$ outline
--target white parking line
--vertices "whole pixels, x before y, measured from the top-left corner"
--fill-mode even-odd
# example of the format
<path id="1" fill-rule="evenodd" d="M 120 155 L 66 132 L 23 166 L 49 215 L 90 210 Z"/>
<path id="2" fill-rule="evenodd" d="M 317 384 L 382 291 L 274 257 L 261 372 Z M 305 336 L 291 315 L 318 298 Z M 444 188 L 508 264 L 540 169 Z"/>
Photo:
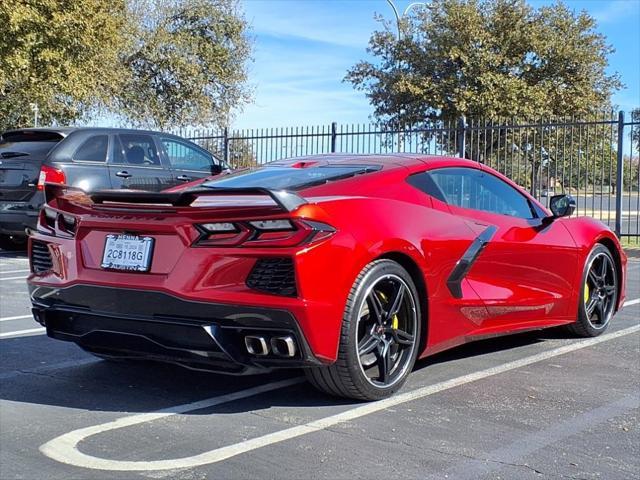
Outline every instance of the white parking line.
<path id="1" fill-rule="evenodd" d="M 33 318 L 33 315 L 22 315 L 20 316 L 15 316 L 0 318 L 0 322 L 10 321 L 23 319 L 32 318 Z"/>
<path id="2" fill-rule="evenodd" d="M 312 433 L 411 401 L 423 398 L 436 393 L 503 373 L 640 331 L 640 324 L 626 329 L 577 342 L 544 352 L 432 385 L 427 386 L 386 399 L 358 406 L 341 413 L 322 418 L 305 424 L 285 429 L 192 456 L 165 460 L 140 461 L 121 461 L 96 457 L 80 452 L 77 447 L 80 442 L 98 434 L 151 421 L 180 413 L 209 407 L 263 393 L 259 387 L 198 402 L 181 405 L 160 411 L 129 416 L 99 425 L 78 429 L 60 436 L 42 445 L 39 450 L 49 458 L 65 464 L 92 469 L 114 471 L 146 471 L 169 470 L 194 467 L 219 462 L 258 449 Z M 268 384 L 270 390 L 277 388 L 274 384 Z"/>
<path id="3" fill-rule="evenodd" d="M 0 278 L 0 281 L 16 280 L 21 279 L 25 279 L 28 277 L 26 276 L 18 276 L 14 277 Z"/>
<path id="4" fill-rule="evenodd" d="M 0 270 L 0 275 L 12 274 L 17 273 L 28 273 L 31 271 L 27 269 L 21 269 L 23 270 L 18 270 L 4 271 Z"/>
<path id="5" fill-rule="evenodd" d="M 632 306 L 633 305 L 640 304 L 640 298 L 638 299 L 630 300 L 624 303 L 623 306 L 624 307 Z"/>
<path id="6" fill-rule="evenodd" d="M 37 328 L 27 329 L 23 330 L 6 332 L 0 333 L 0 338 L 4 338 L 25 335 L 25 334 L 38 333 L 43 333 L 47 330 L 46 329 L 42 327 Z"/>

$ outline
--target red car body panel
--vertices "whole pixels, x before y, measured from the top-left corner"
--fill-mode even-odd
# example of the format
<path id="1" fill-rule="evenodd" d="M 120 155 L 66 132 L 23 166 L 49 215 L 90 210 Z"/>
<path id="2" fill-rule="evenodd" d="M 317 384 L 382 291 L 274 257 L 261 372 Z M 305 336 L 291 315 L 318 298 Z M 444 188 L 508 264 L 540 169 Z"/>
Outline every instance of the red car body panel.
<path id="1" fill-rule="evenodd" d="M 226 305 L 238 309 L 254 307 L 291 313 L 314 358 L 321 363 L 335 362 L 346 300 L 358 274 L 367 264 L 380 257 L 392 258 L 409 268 L 423 294 L 423 331 L 427 333 L 422 344 L 421 357 L 474 339 L 571 323 L 577 319 L 582 269 L 589 252 L 598 241 L 611 248 L 618 262 L 621 290 L 617 307 L 623 305 L 626 258 L 615 236 L 604 224 L 588 218 L 563 218 L 544 223 L 448 205 L 407 183 L 409 175 L 437 168 L 460 167 L 479 169 L 498 177 L 520 191 L 543 212 L 549 212 L 531 196 L 504 176 L 472 161 L 446 157 L 386 156 L 342 156 L 307 157 L 275 163 L 297 169 L 327 163 L 381 165 L 381 170 L 297 191 L 308 202 L 290 213 L 260 200 L 243 198 L 243 207 L 234 199 L 195 202 L 200 206 L 170 207 L 102 204 L 100 208 L 70 195 L 54 197 L 48 203 L 49 210 L 74 216 L 78 224 L 74 236 L 66 236 L 41 225 L 29 242 L 44 242 L 52 255 L 52 269 L 28 276 L 32 297 L 44 288 L 57 293 L 77 284 L 125 290 L 161 292 L 188 301 Z M 297 246 L 268 247 L 257 244 L 232 247 L 194 245 L 200 234 L 194 224 L 230 220 L 240 222 L 259 219 L 295 219 L 326 223 L 335 229 L 335 233 L 319 241 Z M 155 238 L 153 260 L 147 274 L 105 270 L 100 267 L 107 233 L 131 232 Z M 284 296 L 260 292 L 249 287 L 246 280 L 260 258 L 293 258 L 297 296 Z M 495 227 L 495 233 L 460 284 L 461 296 L 457 299 L 447 286 L 448 278 L 473 241 L 489 226 Z"/>

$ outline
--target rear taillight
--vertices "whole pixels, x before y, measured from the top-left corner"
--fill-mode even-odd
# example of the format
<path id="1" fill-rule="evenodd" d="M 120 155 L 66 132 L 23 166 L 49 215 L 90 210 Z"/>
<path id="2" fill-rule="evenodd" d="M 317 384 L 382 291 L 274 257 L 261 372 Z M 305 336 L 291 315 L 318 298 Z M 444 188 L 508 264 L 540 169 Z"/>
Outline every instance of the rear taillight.
<path id="1" fill-rule="evenodd" d="M 240 246 L 253 247 L 289 247 L 309 244 L 327 238 L 336 232 L 335 228 L 325 223 L 298 219 L 275 219 L 273 220 L 260 220 L 198 224 L 196 227 L 201 234 L 194 244 L 202 246 L 236 247 Z"/>
<path id="2" fill-rule="evenodd" d="M 38 190 L 44 190 L 45 183 L 62 184 L 66 184 L 66 179 L 65 175 L 63 171 L 56 168 L 45 165 L 42 164 L 38 180 L 37 187 Z"/>

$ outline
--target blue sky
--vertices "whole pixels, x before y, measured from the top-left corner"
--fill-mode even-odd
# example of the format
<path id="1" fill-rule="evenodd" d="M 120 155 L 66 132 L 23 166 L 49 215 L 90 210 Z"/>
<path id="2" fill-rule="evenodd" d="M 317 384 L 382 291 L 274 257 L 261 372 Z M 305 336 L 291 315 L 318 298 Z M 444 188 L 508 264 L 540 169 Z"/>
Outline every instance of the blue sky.
<path id="1" fill-rule="evenodd" d="M 392 11 L 385 0 L 244 0 L 245 15 L 251 25 L 255 44 L 254 60 L 250 67 L 250 82 L 254 89 L 254 102 L 237 114 L 234 128 L 254 128 L 325 124 L 335 121 L 342 123 L 362 123 L 368 121 L 372 111 L 363 93 L 356 91 L 342 80 L 347 70 L 359 60 L 367 58 L 366 49 L 371 32 L 380 25 L 372 18 L 376 12 L 393 19 Z M 565 2 L 571 9 L 588 11 L 598 22 L 598 29 L 617 50 L 610 58 L 610 72 L 619 72 L 626 87 L 613 96 L 614 103 L 626 110 L 640 106 L 640 0 L 570 0 Z M 403 0 L 396 0 L 396 4 L 401 11 L 411 2 Z M 541 0 L 531 0 L 531 4 L 536 7 L 553 2 Z"/>

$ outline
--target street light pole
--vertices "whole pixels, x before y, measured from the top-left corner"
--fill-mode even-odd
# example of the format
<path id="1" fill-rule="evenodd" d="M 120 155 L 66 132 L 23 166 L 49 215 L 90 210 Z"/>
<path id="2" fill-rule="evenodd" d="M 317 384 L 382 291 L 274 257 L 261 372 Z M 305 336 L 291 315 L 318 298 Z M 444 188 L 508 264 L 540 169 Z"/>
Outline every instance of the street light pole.
<path id="1" fill-rule="evenodd" d="M 396 19 L 397 31 L 397 41 L 400 42 L 402 38 L 401 19 L 405 17 L 409 13 L 411 9 L 417 6 L 425 6 L 428 4 L 424 2 L 411 2 L 405 9 L 401 16 L 396 6 L 392 0 L 386 0 L 391 7 L 394 13 Z M 401 131 L 398 135 L 398 150 L 401 151 L 404 149 L 404 143 Z M 400 62 L 398 59 L 398 67 L 400 66 Z"/>
<path id="2" fill-rule="evenodd" d="M 395 5 L 392 0 L 386 0 L 391 7 L 394 13 L 396 19 L 397 29 L 397 33 L 398 41 L 401 40 L 401 19 L 405 17 L 410 11 L 412 9 L 417 6 L 425 6 L 428 4 L 425 2 L 411 2 L 405 9 L 401 16 L 399 11 Z"/>
<path id="3" fill-rule="evenodd" d="M 36 103 L 30 103 L 30 107 L 32 110 L 34 114 L 34 127 L 38 128 L 38 121 L 39 111 L 38 104 Z"/>

